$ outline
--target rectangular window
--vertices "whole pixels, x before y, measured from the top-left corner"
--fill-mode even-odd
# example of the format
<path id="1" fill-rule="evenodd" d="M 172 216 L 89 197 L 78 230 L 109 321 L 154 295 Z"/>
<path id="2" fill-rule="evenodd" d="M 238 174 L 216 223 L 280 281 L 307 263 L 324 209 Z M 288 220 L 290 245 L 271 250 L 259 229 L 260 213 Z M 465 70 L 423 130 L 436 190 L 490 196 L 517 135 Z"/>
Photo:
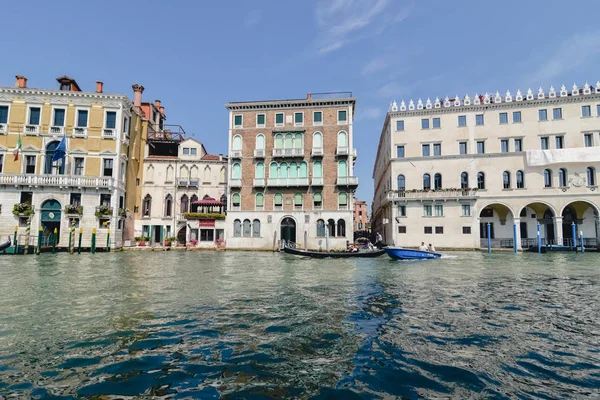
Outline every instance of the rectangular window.
<path id="1" fill-rule="evenodd" d="M 435 233 L 438 234 L 443 234 L 444 231 L 442 226 L 436 226 L 435 229 Z"/>
<path id="2" fill-rule="evenodd" d="M 108 177 L 112 177 L 113 175 L 113 159 L 103 159 L 103 176 Z"/>
<path id="3" fill-rule="evenodd" d="M 347 123 L 347 111 L 345 110 L 339 110 L 338 113 L 338 124 L 343 124 Z"/>
<path id="4" fill-rule="evenodd" d="M 463 116 L 458 116 L 458 126 L 461 127 L 467 126 L 466 116 L 462 115 Z"/>
<path id="5" fill-rule="evenodd" d="M 538 110 L 538 120 L 541 121 L 547 121 L 548 119 L 547 110 L 545 109 L 542 109 Z"/>
<path id="6" fill-rule="evenodd" d="M 429 144 L 426 144 L 422 145 L 422 156 L 430 156 L 430 146 Z"/>
<path id="7" fill-rule="evenodd" d="M 477 153 L 480 154 L 484 154 L 485 152 L 485 142 L 483 141 L 477 141 Z"/>
<path id="8" fill-rule="evenodd" d="M 404 122 L 403 120 L 400 120 L 396 121 L 396 131 L 404 131 Z"/>
<path id="9" fill-rule="evenodd" d="M 584 146 L 587 147 L 592 147 L 593 145 L 593 138 L 592 134 L 584 134 Z"/>
<path id="10" fill-rule="evenodd" d="M 398 233 L 402 234 L 406 234 L 407 231 L 406 226 L 398 226 Z"/>
<path id="11" fill-rule="evenodd" d="M 34 155 L 29 155 L 25 156 L 25 165 L 26 163 L 25 172 L 27 174 L 35 174 L 36 166 L 36 156 Z"/>
<path id="12" fill-rule="evenodd" d="M 214 229 L 200 229 L 200 241 L 209 242 L 215 241 L 214 240 Z"/>
<path id="13" fill-rule="evenodd" d="M 77 113 L 77 127 L 87 127 L 88 121 L 88 110 L 78 110 Z"/>
<path id="14" fill-rule="evenodd" d="M 432 234 L 433 232 L 432 227 L 424 227 L 424 234 Z"/>
<path id="15" fill-rule="evenodd" d="M 275 125 L 276 127 L 280 127 L 284 126 L 284 113 L 276 113 L 275 116 Z"/>
<path id="16" fill-rule="evenodd" d="M 443 205 L 434 205 L 434 216 L 439 217 L 443 216 Z"/>
<path id="17" fill-rule="evenodd" d="M 468 153 L 467 148 L 467 142 L 459 142 L 459 154 L 464 155 L 466 155 Z"/>
<path id="18" fill-rule="evenodd" d="M 543 150 L 547 150 L 549 147 L 549 138 L 547 137 L 542 137 L 540 138 L 541 142 L 541 149 Z"/>
<path id="19" fill-rule="evenodd" d="M 556 136 L 555 139 L 556 149 L 562 149 L 564 146 L 564 137 L 562 136 Z"/>
<path id="20" fill-rule="evenodd" d="M 197 148 L 190 148 L 190 154 L 193 155 L 197 155 Z"/>
<path id="21" fill-rule="evenodd" d="M 190 153 L 190 148 L 183 148 L 183 155 L 189 155 Z"/>
<path id="22" fill-rule="evenodd" d="M 513 113 L 513 123 L 518 123 L 522 122 L 521 115 L 521 111 L 516 111 L 514 112 Z"/>
<path id="23" fill-rule="evenodd" d="M 501 152 L 503 153 L 507 153 L 509 151 L 508 146 L 508 141 L 507 139 L 503 139 L 502 141 L 501 139 Z"/>
<path id="24" fill-rule="evenodd" d="M 73 162 L 74 167 L 73 174 L 79 176 L 85 175 L 84 174 L 84 158 L 82 157 L 74 157 Z"/>
<path id="25" fill-rule="evenodd" d="M 558 119 L 562 119 L 562 108 L 554 108 L 553 111 L 553 119 L 557 120 Z"/>
<path id="26" fill-rule="evenodd" d="M 316 125 L 322 125 L 323 122 L 322 117 L 322 112 L 320 111 L 316 111 L 314 112 L 313 113 L 313 124 Z"/>
<path id="27" fill-rule="evenodd" d="M 471 206 L 468 204 L 462 204 L 461 208 L 462 214 L 462 216 L 471 216 Z"/>
<path id="28" fill-rule="evenodd" d="M 301 112 L 298 112 L 294 113 L 294 121 L 296 126 L 302 126 L 303 124 L 303 113 Z"/>
<path id="29" fill-rule="evenodd" d="M 462 233 L 465 234 L 471 234 L 471 227 L 469 226 L 463 226 L 462 229 Z"/>
<path id="30" fill-rule="evenodd" d="M 433 128 L 436 129 L 442 128 L 441 127 L 441 122 L 440 118 L 433 118 Z"/>
<path id="31" fill-rule="evenodd" d="M 476 116 L 476 125 L 479 126 L 484 125 L 484 116 L 483 114 L 479 114 L 477 115 Z"/>
<path id="32" fill-rule="evenodd" d="M 38 107 L 32 107 L 31 109 L 30 107 L 29 121 L 29 125 L 39 125 L 40 121 L 41 109 Z"/>
<path id="33" fill-rule="evenodd" d="M 429 119 L 422 119 L 421 121 L 422 129 L 429 129 L 430 125 L 429 124 Z"/>
<path id="34" fill-rule="evenodd" d="M 599 116 L 600 118 L 600 104 L 598 104 L 597 107 L 597 116 Z"/>
<path id="35" fill-rule="evenodd" d="M 109 194 L 101 194 L 100 197 L 100 203 L 99 205 L 107 206 L 110 207 L 111 203 L 111 195 Z"/>
<path id="36" fill-rule="evenodd" d="M 0 154 L 0 173 L 4 172 L 3 171 L 3 161 L 4 161 L 3 159 L 4 155 L 2 154 Z"/>
<path id="37" fill-rule="evenodd" d="M 403 146 L 397 146 L 397 158 L 404 158 L 405 156 L 405 147 Z"/>
<path id="38" fill-rule="evenodd" d="M 256 119 L 256 126 L 259 127 L 265 127 L 265 121 L 266 117 L 265 114 L 257 114 Z"/>
<path id="39" fill-rule="evenodd" d="M 128 138 L 129 134 L 129 118 L 124 118 L 123 125 L 123 131 L 124 133 Z"/>
<path id="40" fill-rule="evenodd" d="M 423 215 L 429 217 L 433 216 L 432 215 L 432 205 L 424 205 L 423 208 Z"/>
<path id="41" fill-rule="evenodd" d="M 499 114 L 499 123 L 502 124 L 507 124 L 508 122 L 508 114 L 504 112 Z"/>
<path id="42" fill-rule="evenodd" d="M 112 111 L 108 111 L 110 112 L 106 112 L 106 128 L 109 129 L 115 129 L 116 127 L 116 112 Z"/>
<path id="43" fill-rule="evenodd" d="M 0 106 L 0 124 L 4 124 L 8 122 L 8 106 Z"/>
<path id="44" fill-rule="evenodd" d="M 406 206 L 404 205 L 399 205 L 397 209 L 399 218 L 400 217 L 406 217 Z"/>
<path id="45" fill-rule="evenodd" d="M 234 118 L 234 127 L 237 128 L 242 128 L 243 122 L 243 116 L 241 115 L 235 115 Z"/>
<path id="46" fill-rule="evenodd" d="M 81 205 L 81 193 L 71 193 L 70 196 L 70 201 L 69 203 L 70 205 L 79 206 Z"/>
<path id="47" fill-rule="evenodd" d="M 523 151 L 522 148 L 522 139 L 514 139 L 514 150 L 515 152 L 519 152 Z"/>
<path id="48" fill-rule="evenodd" d="M 591 106 L 587 105 L 586 106 L 582 106 L 581 109 L 582 113 L 582 117 L 590 117 L 591 115 Z"/>
<path id="49" fill-rule="evenodd" d="M 54 109 L 53 122 L 53 126 L 62 127 L 64 126 L 65 113 L 65 109 Z"/>
<path id="50" fill-rule="evenodd" d="M 433 144 L 433 155 L 436 156 L 441 156 L 441 144 L 439 143 L 435 143 L 437 144 Z"/>

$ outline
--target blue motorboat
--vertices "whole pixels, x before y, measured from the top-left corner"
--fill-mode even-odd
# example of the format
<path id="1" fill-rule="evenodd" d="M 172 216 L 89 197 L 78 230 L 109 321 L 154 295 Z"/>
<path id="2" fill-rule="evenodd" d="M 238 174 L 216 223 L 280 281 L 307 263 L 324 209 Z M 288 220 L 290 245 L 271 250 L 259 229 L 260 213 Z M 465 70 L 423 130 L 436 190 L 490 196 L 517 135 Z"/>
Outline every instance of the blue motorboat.
<path id="1" fill-rule="evenodd" d="M 430 252 L 418 250 L 410 249 L 395 247 L 385 247 L 383 249 L 390 258 L 397 260 L 416 260 L 435 259 L 439 259 L 442 254 Z"/>

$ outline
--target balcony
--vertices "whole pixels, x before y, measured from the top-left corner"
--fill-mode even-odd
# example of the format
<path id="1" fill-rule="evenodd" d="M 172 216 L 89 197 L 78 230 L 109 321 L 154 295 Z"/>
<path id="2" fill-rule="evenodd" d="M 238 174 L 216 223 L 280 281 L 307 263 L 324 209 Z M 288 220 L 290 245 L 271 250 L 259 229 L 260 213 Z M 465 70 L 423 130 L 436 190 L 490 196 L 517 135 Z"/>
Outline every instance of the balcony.
<path id="1" fill-rule="evenodd" d="M 348 155 L 349 153 L 349 148 L 347 147 L 337 147 L 336 151 L 336 155 Z"/>
<path id="2" fill-rule="evenodd" d="M 340 186 L 358 186 L 358 177 L 354 176 L 348 176 L 346 177 L 339 177 L 337 178 L 337 182 L 336 184 Z"/>
<path id="3" fill-rule="evenodd" d="M 64 133 L 64 127 L 60 126 L 50 126 L 49 129 L 48 133 L 52 135 L 63 135 Z"/>
<path id="4" fill-rule="evenodd" d="M 186 133 L 183 128 L 179 125 L 162 125 L 150 123 L 148 125 L 148 140 L 151 141 L 176 142 L 180 142 L 186 138 Z"/>
<path id="5" fill-rule="evenodd" d="M 265 158 L 266 154 L 266 153 L 265 149 L 255 149 L 254 152 L 254 157 L 257 158 Z"/>
<path id="6" fill-rule="evenodd" d="M 178 186 L 183 187 L 197 187 L 199 186 L 199 182 L 198 178 L 193 178 L 191 179 L 179 179 L 178 182 Z"/>
<path id="7" fill-rule="evenodd" d="M 253 186 L 256 187 L 265 187 L 266 185 L 266 180 L 263 178 L 255 178 L 253 181 Z"/>
<path id="8" fill-rule="evenodd" d="M 229 186 L 232 187 L 241 187 L 242 185 L 241 179 L 230 179 L 229 182 Z"/>
<path id="9" fill-rule="evenodd" d="M 313 177 L 312 180 L 312 186 L 323 186 L 323 178 L 321 177 Z"/>
<path id="10" fill-rule="evenodd" d="M 303 157 L 304 155 L 304 149 L 302 148 L 276 148 L 274 149 L 273 150 L 273 157 Z"/>
<path id="11" fill-rule="evenodd" d="M 0 185 L 5 185 L 38 187 L 47 186 L 65 188 L 71 187 L 80 188 L 92 188 L 99 189 L 104 188 L 111 189 L 115 187 L 124 190 L 124 184 L 116 179 L 111 177 L 94 177 L 63 175 L 46 175 L 24 174 L 0 174 Z"/>
<path id="12" fill-rule="evenodd" d="M 73 137 L 86 137 L 87 135 L 87 127 L 74 127 L 72 133 Z"/>
<path id="13" fill-rule="evenodd" d="M 399 191 L 391 191 L 387 193 L 387 200 L 392 201 L 400 199 L 410 199 L 414 200 L 431 199 L 451 199 L 470 198 L 477 197 L 477 190 L 471 189 L 467 190 L 455 189 L 439 189 L 435 190 L 421 190 Z"/>
<path id="14" fill-rule="evenodd" d="M 231 153 L 231 158 L 242 158 L 242 150 L 232 150 Z"/>
<path id="15" fill-rule="evenodd" d="M 309 180 L 306 176 L 306 178 L 269 178 L 267 186 L 272 187 L 278 187 L 301 186 L 309 186 Z"/>
<path id="16" fill-rule="evenodd" d="M 312 148 L 311 156 L 323 156 L 323 148 L 321 147 L 319 148 Z"/>
<path id="17" fill-rule="evenodd" d="M 104 128 L 102 131 L 102 138 L 105 139 L 116 139 L 116 129 L 112 129 Z"/>
<path id="18" fill-rule="evenodd" d="M 38 135 L 40 131 L 40 126 L 38 125 L 25 125 L 24 131 L 25 135 Z"/>
<path id="19" fill-rule="evenodd" d="M 6 134 L 8 131 L 8 124 L 6 123 L 0 123 L 0 134 Z"/>

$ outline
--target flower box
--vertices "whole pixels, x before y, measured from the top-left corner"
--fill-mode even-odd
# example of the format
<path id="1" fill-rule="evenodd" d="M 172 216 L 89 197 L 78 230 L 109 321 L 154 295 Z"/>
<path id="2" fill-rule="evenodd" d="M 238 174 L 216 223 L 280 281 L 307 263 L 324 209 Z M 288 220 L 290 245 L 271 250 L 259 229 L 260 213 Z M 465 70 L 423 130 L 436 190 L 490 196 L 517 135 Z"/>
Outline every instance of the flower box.
<path id="1" fill-rule="evenodd" d="M 34 214 L 34 212 L 33 208 L 31 204 L 27 202 L 23 202 L 25 203 L 18 203 L 14 204 L 13 209 L 13 215 L 20 216 L 30 216 Z"/>

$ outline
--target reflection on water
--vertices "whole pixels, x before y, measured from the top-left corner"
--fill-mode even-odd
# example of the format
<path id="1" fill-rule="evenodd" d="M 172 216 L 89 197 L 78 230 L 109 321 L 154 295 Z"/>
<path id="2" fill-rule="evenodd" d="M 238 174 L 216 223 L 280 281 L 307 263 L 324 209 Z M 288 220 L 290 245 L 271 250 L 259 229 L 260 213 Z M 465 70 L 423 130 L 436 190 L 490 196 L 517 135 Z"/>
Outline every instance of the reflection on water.
<path id="1" fill-rule="evenodd" d="M 272 253 L 148 253 L 144 252 L 70 256 L 65 254 L 22 257 L 0 256 L 0 395 L 40 398 L 69 398 L 103 396 L 165 396 L 171 398 L 352 398 L 427 397 L 543 398 L 600 396 L 600 256 L 593 254 L 505 254 L 455 253 L 455 257 L 425 262 L 398 262 L 387 259 L 313 260 Z"/>

